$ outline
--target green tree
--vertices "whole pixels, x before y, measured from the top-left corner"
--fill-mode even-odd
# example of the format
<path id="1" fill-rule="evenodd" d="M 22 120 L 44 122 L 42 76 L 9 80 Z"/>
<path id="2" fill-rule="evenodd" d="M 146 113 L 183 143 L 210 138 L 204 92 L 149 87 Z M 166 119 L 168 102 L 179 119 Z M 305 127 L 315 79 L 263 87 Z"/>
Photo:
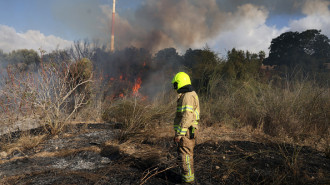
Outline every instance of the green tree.
<path id="1" fill-rule="evenodd" d="M 7 56 L 6 55 L 3 51 L 3 50 L 0 49 L 0 68 L 1 66 L 4 67 L 6 60 Z"/>
<path id="2" fill-rule="evenodd" d="M 176 68 L 182 65 L 183 61 L 183 60 L 182 56 L 179 55 L 175 48 L 166 48 L 161 50 L 156 53 L 154 59 L 155 63 L 157 66 L 161 66 L 163 68 Z"/>
<path id="3" fill-rule="evenodd" d="M 165 81 L 169 83 L 172 79 L 174 74 L 183 70 L 183 57 L 179 55 L 175 48 L 166 48 L 161 50 L 156 53 L 151 66 L 153 72 L 157 73 L 157 77 L 154 77 L 157 82 L 161 81 Z M 154 87 L 152 88 L 163 88 L 156 84 L 152 86 Z"/>
<path id="4" fill-rule="evenodd" d="M 230 51 L 228 51 L 227 56 L 227 61 L 224 66 L 222 72 L 223 75 L 225 79 L 233 79 L 231 80 L 241 79 L 258 78 L 259 76 L 259 70 L 263 60 L 266 54 L 262 51 L 259 52 L 259 54 L 251 53 L 248 51 L 244 52 L 243 50 L 237 50 L 234 48 Z"/>
<path id="5" fill-rule="evenodd" d="M 269 65 L 276 65 L 278 66 L 283 69 L 288 69 L 289 72 L 299 69 L 301 69 L 305 72 L 316 71 L 323 67 L 323 63 L 330 61 L 330 41 L 328 37 L 322 34 L 321 35 L 321 30 L 307 30 L 301 33 L 297 32 L 287 32 L 282 34 L 278 37 L 272 40 L 270 47 L 269 57 L 265 59 L 264 64 Z M 281 66 L 287 66 L 285 67 L 280 67 Z"/>
<path id="6" fill-rule="evenodd" d="M 51 62 L 56 63 L 60 63 L 69 61 L 71 58 L 71 56 L 70 56 L 68 51 L 66 50 L 55 50 L 57 51 L 53 51 L 44 55 L 43 56 L 43 62 L 47 63 Z"/>
<path id="7" fill-rule="evenodd" d="M 19 70 L 23 71 L 28 69 L 30 65 L 34 67 L 31 67 L 36 69 L 37 65 L 38 67 L 40 62 L 40 57 L 36 51 L 31 49 L 30 50 L 26 49 L 22 49 L 14 51 L 13 51 L 8 54 L 6 58 L 8 63 L 8 64 L 15 65 Z"/>
<path id="8" fill-rule="evenodd" d="M 204 50 L 198 49 L 194 50 L 190 49 L 187 50 L 184 56 L 184 66 L 193 73 L 191 73 L 192 82 L 197 90 L 201 93 L 207 92 L 208 87 L 211 77 L 211 76 L 218 65 L 221 61 L 216 53 L 212 51 L 207 47 L 203 49 Z"/>

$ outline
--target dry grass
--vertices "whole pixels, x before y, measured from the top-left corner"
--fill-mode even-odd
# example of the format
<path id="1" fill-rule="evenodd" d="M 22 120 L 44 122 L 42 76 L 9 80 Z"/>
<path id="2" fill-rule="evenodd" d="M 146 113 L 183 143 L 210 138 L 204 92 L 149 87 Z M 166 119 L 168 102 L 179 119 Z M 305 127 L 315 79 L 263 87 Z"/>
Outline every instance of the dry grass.
<path id="1" fill-rule="evenodd" d="M 216 132 L 225 128 L 230 128 L 233 132 L 248 133 L 235 136 L 240 139 L 256 139 L 257 136 L 259 141 L 266 141 L 270 140 L 311 146 L 319 150 L 325 151 L 329 151 L 330 135 L 329 121 L 330 111 L 330 88 L 326 87 L 321 87 L 314 83 L 309 81 L 301 82 L 287 82 L 285 88 L 276 87 L 271 84 L 265 84 L 251 79 L 243 82 L 239 81 L 230 82 L 221 80 L 214 84 L 208 95 L 200 95 L 201 112 L 200 133 L 204 133 L 203 129 L 214 136 L 221 135 L 221 132 Z M 109 103 L 104 107 L 102 116 L 105 121 L 120 122 L 122 125 L 117 139 L 121 141 L 128 141 L 131 137 L 138 142 L 148 141 L 154 138 L 153 134 L 159 134 L 158 130 L 167 130 L 167 125 L 171 126 L 175 111 L 175 94 L 170 94 L 165 97 L 165 93 L 155 101 L 150 102 L 142 100 L 137 97 L 128 97 Z M 201 135 L 201 141 L 212 140 L 212 137 L 205 135 Z"/>
<path id="2" fill-rule="evenodd" d="M 46 135 L 39 135 L 35 136 L 28 134 L 30 133 L 26 133 L 21 136 L 17 140 L 12 143 L 2 143 L 1 148 L 2 151 L 6 153 L 6 155 L 9 155 L 16 151 L 20 151 L 19 152 L 24 154 L 24 151 L 31 149 L 37 146 L 42 142 L 43 142 L 46 137 Z"/>
<path id="3" fill-rule="evenodd" d="M 202 123 L 212 127 L 218 123 L 234 128 L 251 127 L 254 129 L 261 130 L 268 135 L 281 138 L 290 138 L 294 142 L 303 141 L 313 143 L 318 143 L 319 146 L 313 146 L 325 148 L 330 138 L 329 118 L 330 106 L 330 88 L 325 87 L 321 87 L 311 82 L 288 82 L 286 88 L 280 88 L 265 84 L 252 80 L 244 82 L 232 82 L 234 83 L 223 82 L 212 96 L 201 98 Z"/>
<path id="4" fill-rule="evenodd" d="M 128 140 L 130 137 L 138 135 L 142 133 L 149 128 L 154 128 L 160 125 L 161 122 L 168 121 L 172 116 L 174 112 L 175 108 L 173 102 L 150 102 L 143 100 L 138 97 L 126 97 L 117 101 L 105 107 L 102 116 L 103 120 L 109 122 L 114 122 L 121 123 L 122 127 L 117 135 L 119 140 L 124 141 Z M 154 130 L 151 132 L 155 132 Z"/>
<path id="5" fill-rule="evenodd" d="M 294 146 L 293 150 L 292 152 L 288 151 L 288 149 L 284 146 L 279 145 L 279 151 L 281 155 L 282 155 L 284 159 L 284 163 L 287 168 L 289 168 L 285 170 L 289 170 L 293 175 L 294 181 L 296 182 L 300 172 L 300 167 L 301 165 L 299 159 L 300 152 L 302 148 L 301 146 Z"/>

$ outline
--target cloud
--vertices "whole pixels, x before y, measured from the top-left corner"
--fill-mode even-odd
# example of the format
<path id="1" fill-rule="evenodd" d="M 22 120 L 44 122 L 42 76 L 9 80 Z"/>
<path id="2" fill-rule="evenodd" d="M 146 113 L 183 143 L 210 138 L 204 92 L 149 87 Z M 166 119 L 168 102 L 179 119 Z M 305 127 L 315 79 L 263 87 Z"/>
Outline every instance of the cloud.
<path id="1" fill-rule="evenodd" d="M 288 3 L 292 5 L 287 8 L 289 9 L 294 9 L 294 7 L 300 7 L 300 10 L 305 16 L 299 19 L 291 20 L 287 27 L 277 28 L 274 26 L 267 26 L 265 22 L 269 16 L 269 10 L 271 6 L 260 6 L 249 4 L 238 6 L 236 12 L 231 13 L 227 16 L 230 21 L 224 26 L 230 29 L 224 32 L 220 31 L 216 39 L 213 39 L 210 43 L 212 47 L 218 48 L 221 54 L 225 55 L 227 50 L 229 50 L 234 47 L 238 49 L 247 50 L 253 52 L 257 52 L 261 50 L 265 51 L 268 55 L 268 48 L 270 45 L 272 40 L 281 34 L 288 31 L 297 31 L 301 32 L 310 29 L 321 29 L 323 34 L 330 38 L 330 12 L 329 8 L 330 2 L 323 0 L 311 0 L 309 1 L 301 1 L 303 4 L 293 1 L 288 1 Z M 298 13 L 298 10 L 294 11 Z M 229 26 L 234 25 L 236 26 Z"/>
<path id="2" fill-rule="evenodd" d="M 221 55 L 226 55 L 226 51 L 230 50 L 234 48 L 242 50 L 247 50 L 251 52 L 257 53 L 262 50 L 268 54 L 268 48 L 270 45 L 272 39 L 278 36 L 289 29 L 286 27 L 278 29 L 274 26 L 270 27 L 266 25 L 266 20 L 269 14 L 268 10 L 261 6 L 257 6 L 250 4 L 244 4 L 246 5 L 239 6 L 236 12 L 232 13 L 228 13 L 228 20 L 224 26 L 228 29 L 225 31 L 220 31 L 215 39 L 210 40 L 210 47 L 217 48 Z"/>
<path id="3" fill-rule="evenodd" d="M 56 49 L 63 49 L 72 45 L 72 42 L 60 38 L 53 35 L 46 36 L 39 31 L 35 30 L 29 30 L 24 33 L 18 33 L 14 28 L 4 25 L 0 25 L 0 49 L 4 51 L 5 52 L 9 52 L 13 50 L 22 49 L 32 49 L 37 50 L 40 48 L 49 52 Z"/>
<path id="4" fill-rule="evenodd" d="M 304 31 L 308 29 L 317 29 L 322 30 L 322 33 L 330 38 L 330 12 L 329 8 L 330 4 L 330 1 L 318 0 L 312 0 L 305 3 L 302 9 L 302 11 L 306 16 L 300 19 L 296 20 L 292 20 L 289 25 L 290 26 L 290 30 L 295 31 Z"/>

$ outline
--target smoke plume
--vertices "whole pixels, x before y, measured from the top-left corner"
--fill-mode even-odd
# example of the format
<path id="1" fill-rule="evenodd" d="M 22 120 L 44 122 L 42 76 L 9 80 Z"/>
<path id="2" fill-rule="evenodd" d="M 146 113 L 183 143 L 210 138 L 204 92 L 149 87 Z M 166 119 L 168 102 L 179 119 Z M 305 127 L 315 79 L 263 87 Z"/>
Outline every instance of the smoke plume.
<path id="1" fill-rule="evenodd" d="M 328 16 L 329 8 L 329 1 L 323 0 L 281 0 L 275 1 L 253 0 L 202 0 L 144 0 L 138 3 L 134 0 L 136 7 L 128 9 L 118 8 L 115 24 L 115 49 L 121 49 L 132 46 L 140 48 L 146 48 L 154 53 L 164 48 L 172 47 L 176 48 L 180 51 L 184 51 L 189 48 L 200 48 L 208 44 L 217 48 L 225 48 L 228 50 L 234 47 L 241 49 L 247 49 L 253 52 L 259 52 L 256 50 L 267 50 L 270 44 L 271 39 L 276 37 L 285 31 L 304 28 L 309 29 L 320 29 L 325 30 L 329 25 L 328 19 L 323 17 Z M 100 4 L 86 0 L 82 0 L 78 2 L 65 1 L 65 7 L 54 5 L 54 13 L 56 18 L 77 31 L 77 36 L 85 38 L 97 38 L 106 44 L 110 44 L 110 35 L 112 11 L 111 0 L 106 4 Z M 286 27 L 279 28 L 265 23 L 272 16 L 284 16 L 302 17 L 295 21 L 291 20 Z M 315 15 L 311 12 L 318 12 L 318 20 L 313 18 L 314 24 L 306 24 L 309 26 L 302 26 L 307 22 L 302 19 Z M 63 4 L 64 0 L 59 0 L 59 4 Z M 128 5 L 130 0 L 125 1 Z"/>

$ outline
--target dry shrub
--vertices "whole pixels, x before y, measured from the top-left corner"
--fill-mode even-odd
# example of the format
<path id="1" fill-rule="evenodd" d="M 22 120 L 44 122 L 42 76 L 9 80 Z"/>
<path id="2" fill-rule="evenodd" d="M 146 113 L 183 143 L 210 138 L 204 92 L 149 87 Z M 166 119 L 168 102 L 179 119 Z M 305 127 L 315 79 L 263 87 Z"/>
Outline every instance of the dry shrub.
<path id="1" fill-rule="evenodd" d="M 329 88 L 322 88 L 308 82 L 301 83 L 293 83 L 289 84 L 288 88 L 281 90 L 277 89 L 272 91 L 269 89 L 267 94 L 263 95 L 265 100 L 264 107 L 266 111 L 266 115 L 263 121 L 264 132 L 276 135 L 289 136 L 298 139 L 305 139 L 305 137 L 329 137 L 329 122 L 330 102 L 330 97 Z"/>
<path id="2" fill-rule="evenodd" d="M 136 97 L 125 97 L 121 99 L 116 100 L 115 102 L 109 103 L 105 106 L 103 111 L 102 118 L 104 121 L 121 123 L 120 133 L 119 131 L 118 139 L 123 141 L 137 134 L 141 134 L 145 128 L 152 128 L 156 126 L 162 122 L 168 121 L 173 118 L 175 110 L 174 101 L 171 102 L 167 99 L 158 99 L 153 102 L 147 101 L 135 96 Z"/>
<path id="3" fill-rule="evenodd" d="M 49 126 L 51 134 L 55 135 L 62 131 L 65 125 L 81 107 L 85 106 L 88 102 L 89 91 L 87 89 L 92 79 L 91 71 L 87 71 L 91 74 L 87 77 L 84 71 L 78 71 L 74 76 L 70 70 L 70 65 L 66 63 L 59 65 L 51 63 L 46 64 L 41 64 L 40 69 L 36 72 L 32 71 L 22 72 L 8 68 L 5 78 L 0 80 L 0 84 L 2 87 L 0 90 L 1 113 L 17 116 L 20 115 L 24 116 L 33 114 L 37 114 L 41 120 Z"/>
<path id="4" fill-rule="evenodd" d="M 230 127 L 239 128 L 247 125 L 251 125 L 257 127 L 261 122 L 261 118 L 265 115 L 265 111 L 262 106 L 260 99 L 259 99 L 262 92 L 265 88 L 264 85 L 260 84 L 253 80 L 245 82 L 233 81 L 219 81 L 220 85 L 216 87 L 210 88 L 213 89 L 209 97 L 200 97 L 201 102 L 202 116 L 201 120 L 211 120 L 209 125 L 216 124 L 220 122 Z"/>
<path id="5" fill-rule="evenodd" d="M 321 87 L 312 82 L 305 81 L 303 82 L 287 82 L 287 88 L 274 87 L 273 85 L 264 84 L 254 80 L 250 80 L 244 82 L 234 81 L 230 82 L 226 81 L 221 82 L 221 85 L 218 84 L 218 88 L 212 87 L 214 89 L 209 97 L 201 97 L 202 121 L 209 125 L 220 123 L 236 128 L 247 126 L 251 126 L 256 129 L 260 129 L 271 136 L 288 137 L 298 140 L 311 139 L 318 139 L 322 138 L 329 139 L 329 123 L 330 101 L 330 95 L 329 88 Z"/>

